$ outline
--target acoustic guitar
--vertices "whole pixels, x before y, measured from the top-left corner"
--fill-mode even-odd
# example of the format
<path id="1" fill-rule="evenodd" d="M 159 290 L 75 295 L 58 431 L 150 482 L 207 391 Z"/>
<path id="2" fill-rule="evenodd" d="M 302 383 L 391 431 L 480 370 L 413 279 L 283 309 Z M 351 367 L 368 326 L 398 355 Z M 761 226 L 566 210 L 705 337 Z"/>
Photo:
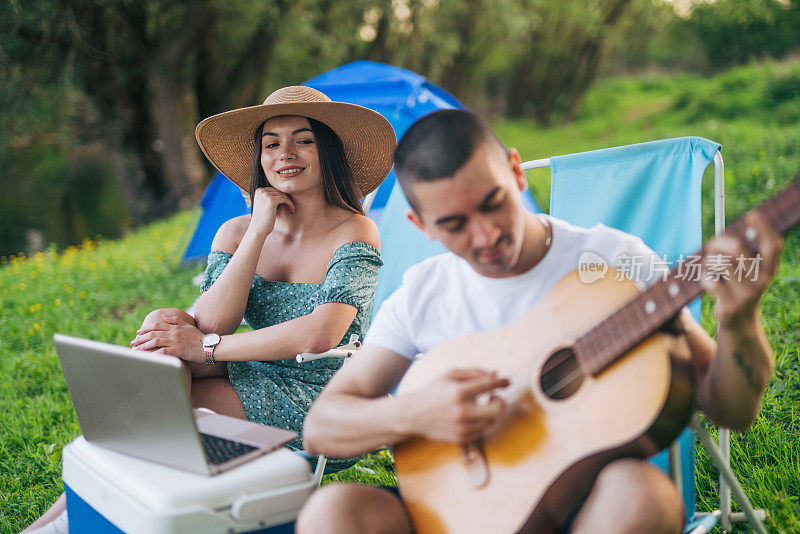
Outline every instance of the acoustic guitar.
<path id="1" fill-rule="evenodd" d="M 511 379 L 511 385 L 500 393 L 514 409 L 478 443 L 463 447 L 415 437 L 398 444 L 394 450 L 399 490 L 419 534 L 554 532 L 589 490 L 602 466 L 622 457 L 648 457 L 667 446 L 685 426 L 692 412 L 694 399 L 693 371 L 685 339 L 668 328 L 682 308 L 703 293 L 698 276 L 685 276 L 685 266 L 680 263 L 645 291 L 610 268 L 605 276 L 592 283 L 580 282 L 577 271 L 566 276 L 522 318 L 496 330 L 457 338 L 437 346 L 414 363 L 399 386 L 397 395 L 423 388 L 453 368 L 487 368 Z M 800 222 L 800 178 L 756 209 L 783 235 Z M 754 234 L 741 219 L 725 232 L 753 242 Z"/>

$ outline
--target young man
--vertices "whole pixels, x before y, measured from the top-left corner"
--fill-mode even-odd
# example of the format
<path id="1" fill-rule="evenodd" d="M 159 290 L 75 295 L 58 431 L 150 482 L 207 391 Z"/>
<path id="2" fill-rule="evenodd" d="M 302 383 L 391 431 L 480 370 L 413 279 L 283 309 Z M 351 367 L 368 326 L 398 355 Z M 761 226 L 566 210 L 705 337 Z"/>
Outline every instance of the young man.
<path id="1" fill-rule="evenodd" d="M 382 305 L 360 351 L 331 380 L 312 408 L 304 426 L 304 447 L 310 452 L 342 457 L 354 456 L 416 436 L 457 444 L 472 444 L 507 408 L 498 397 L 484 395 L 505 387 L 509 380 L 482 369 L 452 370 L 428 388 L 408 394 L 389 397 L 416 356 L 448 340 L 467 334 L 495 329 L 522 316 L 564 275 L 577 268 L 579 255 L 588 249 L 603 254 L 609 262 L 622 255 L 653 254 L 639 239 L 600 225 L 587 231 L 555 219 L 525 212 L 517 193 L 527 187 L 517 151 L 506 151 L 485 123 L 469 111 L 449 110 L 430 114 L 413 125 L 404 136 L 395 154 L 395 171 L 412 208 L 409 217 L 430 238 L 439 240 L 452 252 L 432 258 L 408 269 L 400 288 Z M 706 253 L 753 256 L 755 247 L 762 258 L 757 279 L 721 278 L 707 288 L 718 296 L 719 340 L 716 344 L 686 312 L 679 317 L 692 357 L 696 378 L 696 404 L 717 424 L 739 430 L 748 428 L 756 416 L 762 394 L 775 363 L 759 322 L 757 304 L 776 268 L 782 240 L 760 217 L 749 220 L 758 238 L 747 244 L 726 236 L 708 243 Z M 604 466 L 589 492 L 567 517 L 552 517 L 552 532 L 680 532 L 683 518 L 681 500 L 670 480 L 660 470 L 639 459 L 622 459 Z M 298 532 L 412 532 L 411 523 L 399 497 L 381 488 L 332 483 L 314 494 L 298 519 Z"/>

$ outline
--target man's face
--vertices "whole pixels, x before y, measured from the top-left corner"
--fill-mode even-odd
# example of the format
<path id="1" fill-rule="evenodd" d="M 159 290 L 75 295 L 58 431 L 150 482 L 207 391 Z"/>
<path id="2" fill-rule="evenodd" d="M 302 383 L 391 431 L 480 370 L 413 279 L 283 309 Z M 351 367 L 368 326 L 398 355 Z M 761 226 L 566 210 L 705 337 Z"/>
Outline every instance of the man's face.
<path id="1" fill-rule="evenodd" d="M 513 150 L 506 154 L 499 145 L 492 142 L 483 142 L 464 165 L 453 176 L 428 182 L 416 182 L 411 185 L 417 211 L 409 211 L 409 217 L 429 238 L 438 240 L 452 252 L 465 259 L 477 273 L 490 277 L 505 277 L 520 274 L 515 271 L 522 249 L 525 221 L 525 211 L 518 194 L 527 186 L 523 172 L 519 167 L 519 155 Z"/>

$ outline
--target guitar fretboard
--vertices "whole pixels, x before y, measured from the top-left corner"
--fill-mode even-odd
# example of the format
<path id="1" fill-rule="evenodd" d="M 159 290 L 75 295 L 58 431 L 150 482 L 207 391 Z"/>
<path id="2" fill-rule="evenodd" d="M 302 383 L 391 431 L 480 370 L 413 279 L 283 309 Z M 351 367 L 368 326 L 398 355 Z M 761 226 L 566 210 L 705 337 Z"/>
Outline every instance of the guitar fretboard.
<path id="1" fill-rule="evenodd" d="M 595 376 L 651 335 L 677 315 L 683 307 L 703 293 L 699 276 L 685 276 L 689 269 L 685 261 L 679 261 L 664 279 L 655 283 L 576 340 L 574 350 L 584 371 Z M 800 176 L 787 187 L 752 211 L 759 212 L 779 232 L 784 235 L 800 223 Z M 743 217 L 726 230 L 724 234 L 738 237 L 758 250 L 758 238 L 748 235 L 748 224 Z M 704 250 L 692 255 L 704 257 Z"/>

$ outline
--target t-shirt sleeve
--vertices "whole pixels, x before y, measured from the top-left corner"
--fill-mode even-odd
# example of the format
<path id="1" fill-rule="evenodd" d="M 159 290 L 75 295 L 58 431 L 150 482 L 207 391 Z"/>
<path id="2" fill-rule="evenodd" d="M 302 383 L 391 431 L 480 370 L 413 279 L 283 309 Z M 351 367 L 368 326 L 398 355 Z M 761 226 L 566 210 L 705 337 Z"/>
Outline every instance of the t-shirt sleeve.
<path id="1" fill-rule="evenodd" d="M 612 264 L 620 273 L 624 273 L 627 277 L 648 287 L 664 279 L 671 268 L 667 261 L 669 258 L 660 256 L 648 246 L 644 242 L 641 238 L 613 230 L 622 236 L 617 255 Z M 692 317 L 688 306 L 683 306 L 682 311 Z"/>
<path id="2" fill-rule="evenodd" d="M 633 280 L 641 283 L 648 287 L 664 277 L 670 268 L 664 258 L 660 256 L 643 242 L 639 237 L 628 235 L 622 246 L 616 259 L 618 263 L 614 266 Z"/>
<path id="3" fill-rule="evenodd" d="M 665 272 L 669 272 L 669 267 L 660 256 L 644 243 L 641 238 L 598 223 L 594 228 L 591 240 L 587 245 L 590 250 L 602 251 L 600 254 L 616 272 L 615 276 L 621 277 L 623 276 L 648 287 L 663 277 Z"/>
<path id="4" fill-rule="evenodd" d="M 210 252 L 208 256 L 206 269 L 205 269 L 200 289 L 203 292 L 207 291 L 213 284 L 223 271 L 232 257 L 230 253 L 216 250 Z"/>
<path id="5" fill-rule="evenodd" d="M 325 281 L 315 295 L 313 303 L 314 307 L 327 303 L 334 302 L 349 304 L 362 311 L 371 312 L 379 269 L 383 264 L 379 251 L 367 243 L 347 243 L 336 250 L 328 266 Z"/>
<path id="6" fill-rule="evenodd" d="M 413 361 L 419 351 L 415 342 L 411 326 L 412 320 L 411 304 L 413 297 L 413 290 L 414 284 L 407 271 L 400 286 L 386 299 L 385 299 L 372 322 L 365 338 L 365 344 L 373 344 L 392 351 Z"/>

